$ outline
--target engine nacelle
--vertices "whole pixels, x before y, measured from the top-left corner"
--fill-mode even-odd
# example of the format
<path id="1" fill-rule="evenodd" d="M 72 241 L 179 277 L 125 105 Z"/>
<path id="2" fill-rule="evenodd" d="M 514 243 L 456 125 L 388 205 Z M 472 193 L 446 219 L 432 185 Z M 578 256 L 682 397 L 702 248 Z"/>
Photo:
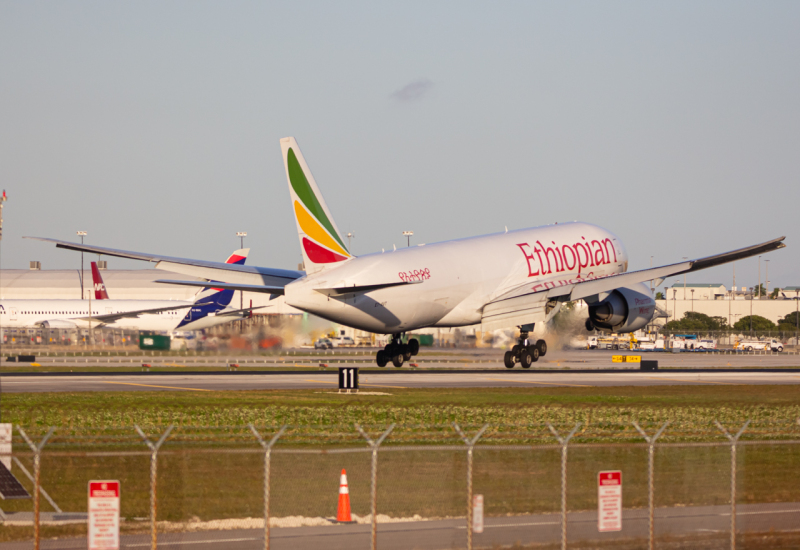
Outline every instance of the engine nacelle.
<path id="1" fill-rule="evenodd" d="M 633 332 L 646 326 L 655 317 L 656 307 L 655 300 L 649 287 L 644 282 L 626 287 L 622 287 L 614 290 L 603 300 L 589 305 L 589 319 L 595 327 L 616 332 Z"/>
<path id="2" fill-rule="evenodd" d="M 62 320 L 44 320 L 36 324 L 42 328 L 53 329 L 76 329 L 77 325 L 73 322 Z"/>

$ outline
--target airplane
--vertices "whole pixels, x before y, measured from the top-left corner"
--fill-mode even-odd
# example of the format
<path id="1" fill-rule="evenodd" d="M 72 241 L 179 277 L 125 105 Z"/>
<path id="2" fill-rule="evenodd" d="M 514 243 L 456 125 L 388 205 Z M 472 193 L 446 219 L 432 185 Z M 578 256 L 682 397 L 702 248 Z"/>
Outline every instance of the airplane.
<path id="1" fill-rule="evenodd" d="M 375 354 L 376 365 L 400 367 L 419 351 L 419 343 L 414 337 L 403 343 L 405 333 L 429 327 L 460 327 L 480 324 L 484 330 L 518 327 L 520 332 L 517 344 L 503 355 L 504 366 L 528 368 L 548 351 L 546 340 L 530 341 L 529 336 L 536 324 L 548 322 L 566 301 L 584 300 L 589 305 L 586 328 L 621 333 L 633 332 L 647 325 L 656 313 L 656 304 L 648 280 L 660 285 L 664 278 L 700 270 L 784 248 L 783 237 L 729 252 L 628 273 L 629 256 L 621 240 L 608 230 L 588 223 L 574 222 L 502 232 L 357 256 L 349 251 L 294 137 L 280 139 L 289 192 L 306 271 L 225 264 L 113 249 L 45 238 L 28 237 L 54 243 L 60 248 L 155 262 L 158 269 L 220 281 L 218 288 L 283 295 L 288 305 L 337 323 L 370 332 L 392 335 L 386 346 Z M 198 286 L 199 282 L 164 279 L 158 283 Z"/>
<path id="2" fill-rule="evenodd" d="M 198 330 L 239 319 L 248 314 L 253 308 L 238 310 L 228 308 L 235 291 L 227 289 L 205 288 L 199 289 L 194 301 L 156 300 L 116 300 L 110 299 L 96 262 L 91 262 L 95 300 L 0 300 L 0 315 L 3 327 L 33 327 L 59 329 L 94 328 L 104 327 L 137 330 L 167 331 L 182 330 Z M 243 265 L 250 249 L 241 249 L 235 251 L 225 262 L 229 265 Z M 202 286 L 214 285 L 206 282 Z"/>

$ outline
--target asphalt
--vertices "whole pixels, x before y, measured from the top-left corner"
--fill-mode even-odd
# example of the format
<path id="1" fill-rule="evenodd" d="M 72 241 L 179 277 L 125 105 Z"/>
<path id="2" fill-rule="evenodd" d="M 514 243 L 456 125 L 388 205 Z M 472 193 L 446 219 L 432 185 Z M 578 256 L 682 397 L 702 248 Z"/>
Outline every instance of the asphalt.
<path id="1" fill-rule="evenodd" d="M 378 524 L 378 548 L 391 550 L 439 550 L 466 547 L 466 518 Z M 728 540 L 730 531 L 730 505 L 660 508 L 655 511 L 655 537 L 681 537 L 690 548 L 692 539 L 712 537 L 723 542 Z M 561 517 L 559 513 L 485 518 L 484 533 L 474 534 L 474 547 L 486 548 L 517 543 L 557 543 L 561 536 Z M 270 549 L 312 550 L 323 548 L 334 550 L 347 550 L 370 547 L 370 524 L 271 528 Z M 569 542 L 592 541 L 611 544 L 617 539 L 640 539 L 645 546 L 648 533 L 648 511 L 644 509 L 625 509 L 623 513 L 622 532 L 598 533 L 596 510 L 568 513 L 567 538 Z M 251 550 L 264 547 L 263 528 L 159 534 L 158 541 L 159 548 L 186 548 Z M 737 533 L 795 531 L 800 521 L 800 502 L 737 505 Z M 86 538 L 63 538 L 43 542 L 41 548 L 77 549 L 86 547 Z M 149 535 L 121 536 L 121 548 L 145 548 L 150 546 Z M 31 542 L 0 543 L 0 549 L 17 550 L 31 548 Z"/>
<path id="2" fill-rule="evenodd" d="M 389 392 L 393 389 L 418 388 L 562 387 L 646 386 L 681 385 L 800 385 L 800 371 L 757 371 L 739 372 L 693 371 L 689 370 L 648 372 L 635 370 L 602 372 L 592 371 L 544 371 L 500 370 L 435 372 L 414 372 L 407 369 L 364 373 L 359 376 L 360 391 Z M 321 371 L 258 374 L 253 372 L 232 374 L 220 373 L 142 374 L 118 375 L 104 374 L 56 376 L 44 374 L 33 376 L 1 376 L 2 392 L 48 392 L 173 391 L 178 390 L 203 392 L 212 391 L 275 389 L 301 389 L 330 390 L 338 388 L 338 373 L 336 369 Z"/>

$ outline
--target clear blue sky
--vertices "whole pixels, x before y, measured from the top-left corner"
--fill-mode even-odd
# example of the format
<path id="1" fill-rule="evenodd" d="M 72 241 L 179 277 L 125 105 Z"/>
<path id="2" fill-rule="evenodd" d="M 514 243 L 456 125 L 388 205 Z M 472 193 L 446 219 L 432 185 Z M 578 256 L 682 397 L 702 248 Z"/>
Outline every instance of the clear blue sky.
<path id="1" fill-rule="evenodd" d="M 787 234 L 788 248 L 769 255 L 772 285 L 800 285 L 800 180 L 800 2 L 527 2 L 475 3 L 459 2 L 40 2 L 3 0 L 0 7 L 0 183 L 8 192 L 1 257 L 3 268 L 27 268 L 29 260 L 41 260 L 45 269 L 77 267 L 80 255 L 21 238 L 28 235 L 75 239 L 75 230 L 88 230 L 87 243 L 187 257 L 222 259 L 239 244 L 234 232 L 247 230 L 252 264 L 292 268 L 301 260 L 278 141 L 288 135 L 296 136 L 342 232 L 353 231 L 356 255 L 403 244 L 402 230 L 415 230 L 415 244 L 571 220 L 593 222 L 614 231 L 627 245 L 634 269 L 671 261 L 712 254 Z M 757 260 L 737 263 L 737 286 L 756 284 Z M 694 274 L 689 281 L 731 283 L 730 267 Z M 145 268 L 145 264 L 111 258 L 109 268 Z"/>

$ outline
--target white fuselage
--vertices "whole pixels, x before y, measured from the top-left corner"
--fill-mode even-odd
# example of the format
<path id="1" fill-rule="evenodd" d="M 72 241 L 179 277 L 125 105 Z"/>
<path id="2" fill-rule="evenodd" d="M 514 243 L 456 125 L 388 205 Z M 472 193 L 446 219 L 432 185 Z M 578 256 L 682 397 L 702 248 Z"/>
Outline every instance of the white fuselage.
<path id="1" fill-rule="evenodd" d="M 192 320 L 179 326 L 195 303 L 185 301 L 185 308 L 142 314 L 137 317 L 125 317 L 109 323 L 100 322 L 96 317 L 115 313 L 155 309 L 182 305 L 180 301 L 150 300 L 91 300 L 91 322 L 90 320 L 90 300 L 15 300 L 0 300 L 0 326 L 5 328 L 40 327 L 50 325 L 51 328 L 79 328 L 83 329 L 103 327 L 131 330 L 170 331 L 178 329 L 187 331 L 198 330 L 229 322 L 240 318 L 235 316 L 218 317 L 213 314 L 203 316 L 196 320 Z"/>
<path id="2" fill-rule="evenodd" d="M 354 258 L 292 282 L 285 287 L 286 302 L 291 306 L 358 329 L 389 334 L 429 327 L 456 327 L 481 323 L 484 304 L 528 282 L 535 291 L 627 271 L 627 254 L 620 240 L 607 230 L 586 223 L 567 223 L 412 247 Z M 328 297 L 314 289 L 320 289 L 419 280 L 423 283 L 372 291 L 365 294 L 349 294 Z"/>

